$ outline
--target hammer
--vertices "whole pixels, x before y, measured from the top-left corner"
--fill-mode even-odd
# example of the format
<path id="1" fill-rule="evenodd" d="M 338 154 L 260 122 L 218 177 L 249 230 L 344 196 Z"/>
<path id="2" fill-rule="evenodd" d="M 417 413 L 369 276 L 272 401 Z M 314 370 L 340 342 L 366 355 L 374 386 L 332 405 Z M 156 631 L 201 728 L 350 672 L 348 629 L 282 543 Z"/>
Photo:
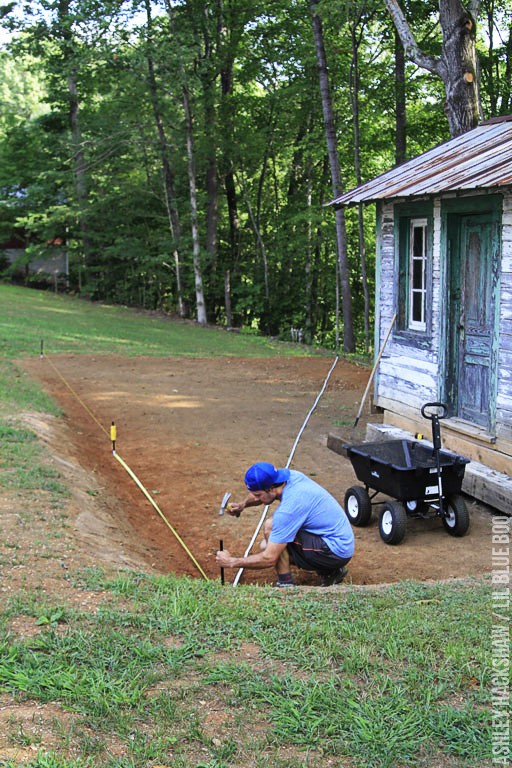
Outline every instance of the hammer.
<path id="1" fill-rule="evenodd" d="M 219 511 L 219 516 L 223 516 L 227 506 L 232 494 L 230 492 L 226 492 L 223 497 L 222 500 Z"/>

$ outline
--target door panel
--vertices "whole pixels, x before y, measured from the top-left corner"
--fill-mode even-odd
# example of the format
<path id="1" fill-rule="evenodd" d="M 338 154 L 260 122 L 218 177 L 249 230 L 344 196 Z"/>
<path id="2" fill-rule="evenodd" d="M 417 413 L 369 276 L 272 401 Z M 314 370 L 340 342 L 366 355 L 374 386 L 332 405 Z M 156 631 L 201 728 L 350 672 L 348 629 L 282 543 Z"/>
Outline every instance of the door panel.
<path id="1" fill-rule="evenodd" d="M 495 339 L 497 274 L 499 250 L 499 228 L 496 217 L 491 214 L 475 214 L 470 215 L 452 214 L 448 219 L 448 247 L 450 287 L 449 295 L 448 362 L 446 391 L 453 415 L 483 427 L 490 432 L 494 429 L 495 409 L 494 391 L 495 363 Z"/>
<path id="2" fill-rule="evenodd" d="M 486 216 L 462 217 L 461 226 L 461 294 L 459 340 L 459 417 L 480 425 L 489 428 L 490 384 L 495 310 L 493 292 L 493 222 Z"/>

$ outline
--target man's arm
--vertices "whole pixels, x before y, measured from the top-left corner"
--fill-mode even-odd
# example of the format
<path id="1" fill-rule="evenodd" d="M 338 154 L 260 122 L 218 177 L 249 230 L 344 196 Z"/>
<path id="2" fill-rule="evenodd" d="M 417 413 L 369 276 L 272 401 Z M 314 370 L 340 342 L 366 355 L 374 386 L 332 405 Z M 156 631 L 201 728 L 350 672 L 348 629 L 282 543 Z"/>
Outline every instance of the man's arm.
<path id="1" fill-rule="evenodd" d="M 232 502 L 227 506 L 226 510 L 230 515 L 234 516 L 239 517 L 241 512 L 247 507 L 258 506 L 262 504 L 263 502 L 257 499 L 250 493 L 242 502 Z"/>
<path id="2" fill-rule="evenodd" d="M 217 552 L 216 561 L 221 567 L 234 568 L 239 568 L 258 569 L 274 567 L 279 559 L 280 555 L 286 547 L 286 543 L 280 544 L 268 542 L 266 547 L 263 551 L 249 555 L 246 557 L 235 557 L 230 554 L 228 550 L 222 550 Z"/>

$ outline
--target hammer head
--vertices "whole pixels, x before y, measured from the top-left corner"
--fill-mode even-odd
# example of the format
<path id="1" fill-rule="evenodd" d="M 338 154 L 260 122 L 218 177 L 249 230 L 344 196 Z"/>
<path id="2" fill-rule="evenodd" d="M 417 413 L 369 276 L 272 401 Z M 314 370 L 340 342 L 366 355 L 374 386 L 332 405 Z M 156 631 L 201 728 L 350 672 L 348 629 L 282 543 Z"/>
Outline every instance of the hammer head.
<path id="1" fill-rule="evenodd" d="M 223 515 L 225 511 L 232 494 L 230 492 L 226 492 L 223 497 L 220 507 L 219 512 L 219 516 Z"/>

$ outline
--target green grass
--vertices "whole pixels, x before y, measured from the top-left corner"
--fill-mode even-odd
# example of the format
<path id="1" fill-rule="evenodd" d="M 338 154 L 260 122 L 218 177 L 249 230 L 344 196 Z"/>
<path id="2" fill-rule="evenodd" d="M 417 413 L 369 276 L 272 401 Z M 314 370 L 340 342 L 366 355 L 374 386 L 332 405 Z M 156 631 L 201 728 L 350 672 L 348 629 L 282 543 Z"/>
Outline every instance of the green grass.
<path id="1" fill-rule="evenodd" d="M 490 585 L 484 581 L 431 585 L 407 582 L 376 590 L 345 588 L 337 592 L 280 592 L 268 587 L 221 587 L 218 582 L 146 575 L 127 570 L 112 576 L 94 567 L 77 572 L 71 567 L 61 573 L 67 590 L 5 590 L 0 606 L 0 693 L 3 708 L 12 703 L 12 714 L 4 722 L 3 741 L 13 749 L 28 747 L 34 756 L 23 763 L 28 768 L 145 768 L 160 765 L 170 768 L 322 768 L 327 765 L 344 768 L 483 768 L 491 765 L 491 726 Z M 295 354 L 305 350 L 255 337 L 228 333 L 117 308 L 94 305 L 68 297 L 0 286 L 0 484 L 19 494 L 26 519 L 35 514 L 29 500 L 40 492 L 51 510 L 66 493 L 60 478 L 47 464 L 43 449 L 19 416 L 25 410 L 58 413 L 56 407 L 17 369 L 15 358 L 39 354 L 41 338 L 48 354 L 254 355 Z M 36 701 L 42 713 L 51 705 L 52 748 L 42 749 L 42 733 L 18 717 L 16 704 Z M 3 548 L 0 569 L 12 558 L 25 555 L 12 544 Z M 0 768 L 15 768 L 22 762 L 0 756 Z M 52 533 L 67 521 L 51 515 Z M 85 596 L 97 596 L 97 607 L 92 611 Z"/>
<path id="2" fill-rule="evenodd" d="M 58 472 L 41 463 L 42 451 L 34 433 L 30 430 L 17 428 L 10 425 L 0 424 L 0 444 L 2 448 L 0 458 L 0 483 L 5 489 L 44 490 L 54 495 L 65 494 L 65 488 L 60 484 Z"/>
<path id="3" fill-rule="evenodd" d="M 4 285 L 0 285 L 0 358 L 16 358 L 39 355 L 42 349 L 45 354 L 118 354 L 130 356 L 182 356 L 186 357 L 302 355 L 312 353 L 312 349 L 296 344 L 287 344 L 253 334 L 229 332 L 216 328 L 203 328 L 192 322 L 180 322 L 155 313 L 141 312 L 117 306 L 99 305 L 68 296 Z"/>
<path id="4" fill-rule="evenodd" d="M 0 690 L 21 699 L 56 702 L 75 714 L 73 729 L 93 729 L 95 740 L 83 740 L 81 758 L 93 760 L 99 752 L 101 765 L 196 765 L 219 766 L 258 765 L 256 755 L 267 755 L 267 764 L 279 764 L 270 757 L 283 749 L 296 754 L 287 766 L 322 765 L 322 759 L 352 758 L 350 765 L 380 768 L 426 765 L 433 755 L 446 758 L 446 765 L 482 767 L 490 755 L 489 683 L 492 669 L 488 652 L 490 587 L 475 581 L 469 587 L 404 583 L 377 592 L 347 591 L 337 595 L 312 592 L 299 598 L 256 587 L 223 588 L 217 583 L 173 577 L 153 577 L 127 572 L 110 579 L 94 568 L 76 575 L 78 587 L 99 590 L 111 597 L 95 614 L 40 604 L 41 595 L 28 594 L 7 604 L 4 617 L 32 615 L 42 630 L 26 640 L 10 638 L 6 628 L 0 634 Z M 111 733 L 125 745 L 131 761 L 119 764 L 107 758 L 106 749 Z M 227 719 L 213 740 L 203 722 L 207 705 Z M 205 750 L 205 762 L 190 762 L 197 750 Z M 250 643 L 253 660 L 237 652 Z M 77 760 L 68 764 L 73 767 L 85 764 Z"/>

